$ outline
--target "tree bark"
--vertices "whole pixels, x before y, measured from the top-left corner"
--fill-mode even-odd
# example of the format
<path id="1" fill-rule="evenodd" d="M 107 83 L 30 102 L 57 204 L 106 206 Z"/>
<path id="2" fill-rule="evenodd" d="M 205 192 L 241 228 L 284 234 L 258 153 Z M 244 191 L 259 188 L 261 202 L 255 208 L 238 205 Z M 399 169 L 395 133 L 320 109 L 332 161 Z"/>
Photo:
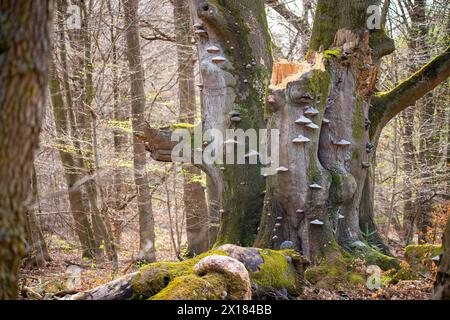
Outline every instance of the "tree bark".
<path id="1" fill-rule="evenodd" d="M 450 217 L 447 222 L 445 234 L 444 233 L 442 241 L 443 247 L 443 252 L 440 258 L 436 279 L 434 285 L 434 289 L 432 295 L 432 299 L 441 300 L 450 300 Z"/>
<path id="2" fill-rule="evenodd" d="M 133 141 L 134 163 L 134 174 L 137 191 L 138 210 L 139 216 L 140 250 L 139 259 L 150 262 L 155 261 L 155 241 L 154 220 L 148 179 L 146 172 L 146 150 L 143 142 L 138 139 L 135 135 L 144 132 L 145 122 L 144 118 L 145 104 L 144 82 L 145 80 L 141 54 L 138 10 L 139 4 L 139 0 L 124 0 L 123 4 L 125 15 L 127 50 L 127 57 L 130 69 L 131 104 L 132 126 L 134 134 Z"/>
<path id="3" fill-rule="evenodd" d="M 0 228 L 2 235 L 0 239 L 0 300 L 16 298 L 18 293 L 17 280 L 17 275 L 21 260 L 24 255 L 24 244 L 23 240 L 26 209 L 26 201 L 30 191 L 29 177 L 32 173 L 35 149 L 37 148 L 42 116 L 47 93 L 48 75 L 48 60 L 50 53 L 50 22 L 52 15 L 52 1 L 11 1 L 1 1 L 0 8 L 3 17 L 0 23 L 0 145 Z"/>

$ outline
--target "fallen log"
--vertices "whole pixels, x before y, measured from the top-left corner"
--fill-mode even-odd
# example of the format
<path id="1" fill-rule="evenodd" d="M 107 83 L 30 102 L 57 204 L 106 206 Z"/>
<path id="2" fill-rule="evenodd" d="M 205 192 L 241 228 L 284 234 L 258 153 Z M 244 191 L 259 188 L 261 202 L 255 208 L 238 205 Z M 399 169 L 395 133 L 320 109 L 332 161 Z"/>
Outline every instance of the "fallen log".
<path id="1" fill-rule="evenodd" d="M 274 250 L 254 248 L 245 248 L 233 245 L 224 245 L 191 259 L 180 262 L 159 262 L 150 264 L 140 268 L 138 272 L 127 275 L 107 284 L 98 287 L 92 290 L 65 297 L 62 299 L 71 300 L 126 300 L 131 299 L 172 300 L 236 300 L 259 299 L 285 299 L 294 298 L 301 293 L 303 285 L 303 273 L 309 262 L 292 249 L 282 250 Z"/>

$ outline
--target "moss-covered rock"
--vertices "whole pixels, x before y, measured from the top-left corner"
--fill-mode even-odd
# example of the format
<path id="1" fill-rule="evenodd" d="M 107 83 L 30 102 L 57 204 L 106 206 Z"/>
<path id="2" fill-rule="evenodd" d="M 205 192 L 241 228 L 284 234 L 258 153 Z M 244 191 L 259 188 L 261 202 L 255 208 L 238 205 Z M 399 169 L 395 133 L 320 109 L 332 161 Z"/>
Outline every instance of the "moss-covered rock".
<path id="1" fill-rule="evenodd" d="M 432 271 L 433 266 L 433 262 L 432 258 L 439 256 L 442 252 L 442 247 L 437 245 L 427 244 L 422 245 L 410 245 L 405 248 L 405 258 L 406 260 L 413 270 L 420 272 L 428 272 Z"/>
<path id="2" fill-rule="evenodd" d="M 133 299 L 181 299 L 185 298 L 194 299 L 243 299 L 240 296 L 242 283 L 238 281 L 234 275 L 227 272 L 226 268 L 220 270 L 210 265 L 208 272 L 200 271 L 200 266 L 207 257 L 216 256 L 225 256 L 236 260 L 243 264 L 248 274 L 253 291 L 254 297 L 263 298 L 266 294 L 286 291 L 290 296 L 296 296 L 302 291 L 303 277 L 303 272 L 308 261 L 293 250 L 275 250 L 252 248 L 245 248 L 233 245 L 224 245 L 192 259 L 180 262 L 158 262 L 142 267 L 132 281 Z M 187 298 L 185 293 L 190 293 Z"/>
<path id="3" fill-rule="evenodd" d="M 334 254 L 328 256 L 326 259 L 317 265 L 310 268 L 305 271 L 305 280 L 314 285 L 320 288 L 327 289 L 344 289 L 360 285 L 364 285 L 365 281 L 364 275 L 353 270 L 352 265 L 352 259 L 348 255 Z"/>
<path id="4" fill-rule="evenodd" d="M 213 254 L 220 255 L 228 255 L 226 252 L 218 250 L 212 250 L 208 252 L 197 256 L 188 260 L 180 262 L 158 262 L 147 265 L 141 268 L 132 282 L 132 288 L 135 299 L 144 299 L 149 298 L 158 293 L 172 282 L 175 278 L 192 274 L 195 264 L 204 258 Z"/>
<path id="5" fill-rule="evenodd" d="M 211 255 L 202 259 L 194 266 L 193 273 L 188 275 L 175 278 L 169 285 L 151 298 L 151 300 L 217 300 L 221 299 L 234 300 L 249 300 L 252 296 L 249 274 L 244 265 L 237 260 L 227 256 L 219 255 Z"/>

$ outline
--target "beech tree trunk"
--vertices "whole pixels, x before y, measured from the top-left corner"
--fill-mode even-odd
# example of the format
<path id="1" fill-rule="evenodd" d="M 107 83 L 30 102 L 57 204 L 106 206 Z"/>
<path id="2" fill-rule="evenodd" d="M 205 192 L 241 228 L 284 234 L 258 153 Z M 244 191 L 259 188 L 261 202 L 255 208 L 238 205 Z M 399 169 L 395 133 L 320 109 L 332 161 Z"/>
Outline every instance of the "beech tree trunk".
<path id="1" fill-rule="evenodd" d="M 259 129 L 264 127 L 263 116 L 266 93 L 272 67 L 271 42 L 265 15 L 264 1 L 222 1 L 218 2 L 198 0 L 191 0 L 191 12 L 195 27 L 194 33 L 196 34 L 202 85 L 203 130 L 216 129 L 224 134 L 226 129 Z M 255 238 L 263 202 L 261 194 L 265 188 L 263 178 L 260 173 L 261 164 L 243 164 L 241 165 L 220 165 L 207 167 L 206 173 L 209 177 L 207 185 L 209 211 L 211 216 L 220 216 L 220 224 L 216 244 L 230 243 L 244 245 L 251 245 Z M 230 112 L 239 112 L 241 120 L 238 124 L 231 121 Z M 213 57 L 222 57 L 226 61 L 215 63 Z M 219 50 L 210 50 L 214 46 Z"/>
<path id="2" fill-rule="evenodd" d="M 0 300 L 16 298 L 18 293 L 17 280 L 17 275 L 21 260 L 25 253 L 25 247 L 23 243 L 26 212 L 26 201 L 30 191 L 30 177 L 32 173 L 35 149 L 37 148 L 42 116 L 46 98 L 49 71 L 48 60 L 51 51 L 50 40 L 50 22 L 52 15 L 52 1 L 5 0 L 0 3 L 0 10 L 2 17 L 0 24 L 0 165 L 0 228 L 1 232 L 0 241 Z"/>
<path id="3" fill-rule="evenodd" d="M 180 122 L 194 125 L 196 118 L 196 94 L 194 86 L 194 70 L 195 60 L 191 42 L 192 36 L 191 19 L 189 7 L 189 3 L 183 0 L 173 0 L 176 40 L 177 44 L 178 64 L 178 83 L 180 114 Z M 191 256 L 201 254 L 209 249 L 208 232 L 209 225 L 208 212 L 205 196 L 205 191 L 199 179 L 202 173 L 199 169 L 191 165 L 185 165 L 183 168 L 184 173 L 183 195 L 188 245 L 188 252 Z"/>
<path id="4" fill-rule="evenodd" d="M 153 215 L 149 183 L 146 171 L 146 150 L 143 142 L 136 137 L 136 134 L 143 133 L 145 125 L 144 115 L 145 105 L 145 101 L 144 82 L 145 80 L 141 54 L 138 10 L 139 4 L 139 0 L 124 0 L 123 5 L 125 13 L 125 21 L 127 48 L 127 56 L 130 68 L 131 105 L 132 127 L 135 134 L 133 140 L 134 164 L 134 174 L 137 191 L 138 210 L 139 216 L 140 250 L 139 259 L 145 261 L 152 262 L 156 260 L 155 251 L 155 242 L 154 219 Z"/>

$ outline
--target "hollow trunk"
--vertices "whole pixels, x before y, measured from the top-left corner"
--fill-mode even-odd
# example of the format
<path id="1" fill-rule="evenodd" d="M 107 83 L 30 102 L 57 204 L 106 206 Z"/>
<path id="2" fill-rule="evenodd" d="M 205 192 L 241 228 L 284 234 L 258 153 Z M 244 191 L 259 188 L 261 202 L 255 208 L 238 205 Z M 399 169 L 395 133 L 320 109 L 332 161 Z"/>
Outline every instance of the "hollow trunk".
<path id="1" fill-rule="evenodd" d="M 299 65 L 287 81 L 273 83 L 271 89 L 271 127 L 280 127 L 280 169 L 277 174 L 268 178 L 268 190 L 257 245 L 277 247 L 285 240 L 293 241 L 296 249 L 311 257 L 323 256 L 338 249 L 338 245 L 351 250 L 365 246 L 360 224 L 360 208 L 362 200 L 372 202 L 364 193 L 371 189 L 364 188 L 374 150 L 369 133 L 369 106 L 377 75 L 376 61 L 382 56 L 392 51 L 392 43 L 381 30 L 370 32 L 366 29 L 367 7 L 377 1 L 343 1 L 337 9 L 332 1 L 318 1 L 308 60 Z M 323 54 L 315 51 L 327 49 Z"/>
<path id="2" fill-rule="evenodd" d="M 194 57 L 191 40 L 191 20 L 190 16 L 189 3 L 183 0 L 176 0 L 173 2 L 174 10 L 175 30 L 176 34 L 178 63 L 178 94 L 180 110 L 180 122 L 194 125 L 196 115 L 196 98 L 194 84 Z M 183 189 L 184 211 L 186 219 L 186 224 L 188 247 L 188 251 L 189 255 L 197 255 L 208 250 L 209 246 L 208 235 L 208 211 L 205 196 L 205 191 L 199 179 L 201 176 L 201 171 L 193 166 L 189 165 L 185 165 L 183 169 L 184 173 Z"/>
<path id="3" fill-rule="evenodd" d="M 145 102 L 144 82 L 145 80 L 141 54 L 138 10 L 139 4 L 139 0 L 124 0 L 123 4 L 125 15 L 127 50 L 127 58 L 129 63 L 130 71 L 131 103 L 132 126 L 134 134 L 143 132 L 145 124 L 144 118 Z M 155 240 L 154 221 L 149 184 L 146 171 L 146 150 L 144 144 L 134 135 L 133 142 L 134 164 L 134 174 L 137 191 L 137 196 L 139 219 L 140 249 L 139 259 L 151 262 L 156 259 L 155 252 Z"/>
<path id="4" fill-rule="evenodd" d="M 0 107 L 0 229 L 2 234 L 0 238 L 0 300 L 16 298 L 18 293 L 17 276 L 21 261 L 25 253 L 25 248 L 23 240 L 25 229 L 26 204 L 30 189 L 30 179 L 32 172 L 35 151 L 38 145 L 38 140 L 46 97 L 49 70 L 48 65 L 48 60 L 50 53 L 50 23 L 53 5 L 51 1 L 40 2 L 20 1 L 11 1 L 7 0 L 0 3 L 0 10 L 2 17 L 0 25 Z"/>

